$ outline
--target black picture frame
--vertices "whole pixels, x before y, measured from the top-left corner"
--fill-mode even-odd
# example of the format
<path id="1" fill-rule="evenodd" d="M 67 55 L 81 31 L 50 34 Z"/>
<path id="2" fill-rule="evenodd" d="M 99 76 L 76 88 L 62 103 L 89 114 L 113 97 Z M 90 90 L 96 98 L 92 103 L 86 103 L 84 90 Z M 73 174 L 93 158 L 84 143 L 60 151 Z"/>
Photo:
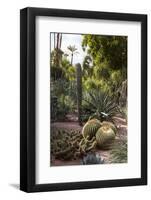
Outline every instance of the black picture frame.
<path id="1" fill-rule="evenodd" d="M 27 192 L 37 192 L 50 191 L 67 190 L 84 189 L 97 188 L 114 187 L 143 185 L 147 185 L 147 15 L 139 14 L 134 14 L 116 13 L 75 10 L 52 9 L 44 8 L 35 8 L 29 7 L 27 8 L 21 9 L 20 14 L 20 190 Z M 93 19 L 112 20 L 136 22 L 141 22 L 141 90 L 141 157 L 141 178 L 124 179 L 116 180 L 105 180 L 82 182 L 59 183 L 41 184 L 36 184 L 35 179 L 36 166 L 35 159 L 36 150 L 35 149 L 35 142 L 36 132 L 35 125 L 35 110 L 36 112 L 35 103 L 36 99 L 35 90 L 36 85 L 35 84 L 36 75 L 35 74 L 36 70 L 35 59 L 35 20 L 36 16 L 46 16 L 63 17 L 74 18 Z"/>

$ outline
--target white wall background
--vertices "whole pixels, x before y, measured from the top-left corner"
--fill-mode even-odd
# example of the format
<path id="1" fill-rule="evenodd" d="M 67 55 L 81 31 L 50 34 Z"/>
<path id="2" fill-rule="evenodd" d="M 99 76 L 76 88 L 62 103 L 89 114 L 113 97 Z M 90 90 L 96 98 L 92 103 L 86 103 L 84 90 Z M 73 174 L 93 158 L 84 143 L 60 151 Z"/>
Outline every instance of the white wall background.
<path id="1" fill-rule="evenodd" d="M 147 186 L 100 189 L 74 191 L 56 192 L 27 194 L 18 190 L 19 186 L 19 9 L 29 6 L 36 7 L 40 7 L 76 9 L 119 12 L 138 13 L 143 13 L 148 14 L 148 35 L 151 35 L 151 0 L 139 0 L 135 1 L 129 0 L 124 1 L 118 0 L 107 0 L 103 1 L 99 0 L 88 0 L 84 1 L 78 0 L 74 1 L 68 0 L 57 0 L 53 1 L 47 0 L 36 0 L 38 1 L 30 0 L 6 0 L 0 2 L 0 199 L 32 200 L 65 199 L 90 199 L 94 198 L 101 199 L 108 199 L 117 200 L 121 199 L 124 200 L 137 198 L 138 199 L 150 199 L 151 193 L 151 175 L 150 171 L 151 167 L 151 160 L 150 156 L 151 146 L 151 138 L 150 133 L 148 138 L 148 146 L 149 154 L 148 158 L 149 164 L 149 185 Z M 149 36 L 148 41 L 148 55 L 151 53 L 151 41 Z M 150 56 L 148 56 L 148 65 L 150 67 L 151 61 Z M 151 94 L 149 90 L 149 101 L 151 101 Z M 149 118 L 148 123 L 150 123 L 151 115 L 149 112 Z M 149 76 L 149 87 L 151 84 L 151 79 Z M 148 73 L 149 75 L 151 71 L 149 67 Z M 148 131 L 150 132 L 150 126 Z M 150 111 L 150 104 L 149 109 Z"/>

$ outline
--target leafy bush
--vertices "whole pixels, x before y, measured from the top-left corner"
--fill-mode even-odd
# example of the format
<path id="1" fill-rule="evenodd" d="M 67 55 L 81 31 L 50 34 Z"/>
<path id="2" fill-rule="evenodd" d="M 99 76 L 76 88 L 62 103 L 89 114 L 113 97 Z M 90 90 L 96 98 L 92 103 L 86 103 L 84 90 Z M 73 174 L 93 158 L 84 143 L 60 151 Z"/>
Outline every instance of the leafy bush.
<path id="1" fill-rule="evenodd" d="M 51 99 L 51 120 L 54 121 L 57 119 L 58 111 L 58 100 L 56 96 L 52 96 Z"/>
<path id="2" fill-rule="evenodd" d="M 51 91 L 51 96 L 57 96 L 58 97 L 62 94 L 66 95 L 68 92 L 68 87 L 69 83 L 65 80 L 63 79 L 59 79 L 55 81 L 51 81 L 50 87 Z"/>
<path id="3" fill-rule="evenodd" d="M 69 105 L 67 104 L 65 100 L 65 96 L 63 95 L 62 95 L 58 98 L 53 96 L 52 98 L 51 96 L 51 118 L 53 121 L 60 120 L 64 120 L 65 116 L 66 116 L 70 109 Z"/>
<path id="4" fill-rule="evenodd" d="M 57 120 L 64 120 L 65 118 L 65 117 L 69 111 L 70 109 L 69 105 L 65 102 L 65 97 L 66 96 L 62 95 L 61 96 L 59 99 L 58 103 L 57 116 Z"/>
<path id="5" fill-rule="evenodd" d="M 53 80 L 57 80 L 62 78 L 65 77 L 65 73 L 63 69 L 64 68 L 62 68 L 58 66 L 58 67 L 55 66 L 51 66 L 51 77 Z"/>
<path id="6" fill-rule="evenodd" d="M 52 81 L 51 84 L 51 119 L 55 121 L 58 120 L 63 120 L 67 114 L 67 113 L 72 112 L 75 110 L 76 103 L 77 99 L 76 94 L 76 82 L 74 81 L 68 81 L 63 79 L 59 79 L 55 81 Z"/>

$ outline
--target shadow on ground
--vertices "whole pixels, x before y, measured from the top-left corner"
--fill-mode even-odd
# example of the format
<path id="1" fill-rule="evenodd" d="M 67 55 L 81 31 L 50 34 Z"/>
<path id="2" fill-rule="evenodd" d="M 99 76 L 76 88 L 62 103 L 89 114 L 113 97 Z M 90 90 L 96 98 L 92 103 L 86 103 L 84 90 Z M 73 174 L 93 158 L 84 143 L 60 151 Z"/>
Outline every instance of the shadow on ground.
<path id="1" fill-rule="evenodd" d="M 15 183 L 10 183 L 9 185 L 14 188 L 18 190 L 20 189 L 20 185 Z"/>

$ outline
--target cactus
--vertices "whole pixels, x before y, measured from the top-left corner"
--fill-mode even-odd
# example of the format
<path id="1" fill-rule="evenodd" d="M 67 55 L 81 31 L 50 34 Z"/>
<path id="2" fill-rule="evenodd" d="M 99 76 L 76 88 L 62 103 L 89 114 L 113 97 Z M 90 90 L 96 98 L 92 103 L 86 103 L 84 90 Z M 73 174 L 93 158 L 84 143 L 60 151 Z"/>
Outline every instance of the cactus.
<path id="1" fill-rule="evenodd" d="M 87 146 L 88 147 L 84 150 L 87 152 L 91 151 L 93 148 L 94 150 L 97 144 L 96 140 L 95 139 L 92 143 L 88 143 Z"/>
<path id="2" fill-rule="evenodd" d="M 99 120 L 95 119 L 92 119 L 88 121 L 84 126 L 82 130 L 82 134 L 84 138 L 92 139 L 95 135 L 97 131 L 101 126 L 101 124 Z"/>
<path id="3" fill-rule="evenodd" d="M 80 131 L 68 130 L 59 130 L 52 132 L 51 139 L 51 153 L 53 157 L 62 160 L 74 160 L 86 155 L 90 152 L 94 152 L 95 148 L 97 145 L 102 148 L 109 144 L 111 142 L 115 139 L 116 129 L 116 127 L 111 122 L 107 122 L 105 121 L 101 123 L 99 120 L 95 119 L 90 119 L 84 126 L 82 130 L 82 135 Z"/>
<path id="4" fill-rule="evenodd" d="M 104 126 L 108 126 L 114 130 L 114 131 L 116 135 L 117 129 L 116 127 L 112 122 L 104 121 L 101 123 L 102 126 L 106 125 Z"/>
<path id="5" fill-rule="evenodd" d="M 81 66 L 78 62 L 78 64 L 76 64 L 76 69 L 77 83 L 77 102 L 78 112 L 78 116 L 79 124 L 82 125 L 82 116 L 81 118 L 82 114 L 82 73 Z"/>
<path id="6" fill-rule="evenodd" d="M 51 138 L 51 153 L 54 158 L 62 160 L 69 160 L 76 159 L 80 156 L 79 151 L 79 142 L 81 141 L 82 137 L 80 131 L 67 130 L 57 130 L 53 132 Z"/>
<path id="7" fill-rule="evenodd" d="M 80 141 L 79 146 L 79 151 L 80 149 L 81 154 L 85 154 L 95 148 L 96 144 L 96 140 L 94 136 L 91 140 L 88 140 L 84 138 Z"/>
<path id="8" fill-rule="evenodd" d="M 96 141 L 98 146 L 101 147 L 105 144 L 114 140 L 115 138 L 115 133 L 113 129 L 107 125 L 104 125 L 100 128 L 99 129 L 96 134 Z"/>

